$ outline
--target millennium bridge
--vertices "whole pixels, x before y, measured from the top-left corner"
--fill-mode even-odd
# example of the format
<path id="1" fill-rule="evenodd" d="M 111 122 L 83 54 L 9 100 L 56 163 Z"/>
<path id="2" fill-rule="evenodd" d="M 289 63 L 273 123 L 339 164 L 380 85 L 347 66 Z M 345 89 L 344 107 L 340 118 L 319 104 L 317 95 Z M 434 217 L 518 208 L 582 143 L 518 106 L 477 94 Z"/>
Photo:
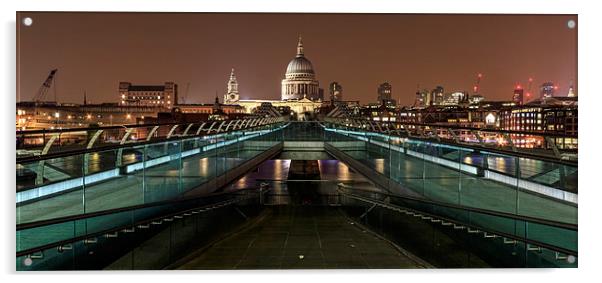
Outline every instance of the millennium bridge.
<path id="1" fill-rule="evenodd" d="M 291 122 L 283 117 L 177 124 L 130 125 L 77 129 L 18 131 L 16 166 L 16 270 L 231 269 L 329 268 L 574 267 L 578 265 L 577 224 L 578 190 L 576 153 L 557 148 L 553 141 L 564 136 L 488 129 L 414 124 L 372 122 L 364 120 L 328 118 L 322 121 Z M 536 137 L 545 143 L 540 149 L 527 149 L 516 144 L 516 137 Z"/>

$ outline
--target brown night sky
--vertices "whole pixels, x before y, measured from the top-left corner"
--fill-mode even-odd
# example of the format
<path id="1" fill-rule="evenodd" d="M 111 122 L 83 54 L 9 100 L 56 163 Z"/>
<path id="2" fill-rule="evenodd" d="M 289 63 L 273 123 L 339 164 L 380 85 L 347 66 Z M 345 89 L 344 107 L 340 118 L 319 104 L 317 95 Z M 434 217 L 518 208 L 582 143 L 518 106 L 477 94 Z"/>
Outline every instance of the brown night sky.
<path id="1" fill-rule="evenodd" d="M 359 100 L 363 103 L 375 101 L 377 84 L 388 81 L 393 85 L 393 96 L 404 105 L 412 105 L 417 86 L 431 89 L 438 85 L 444 86 L 446 91 L 471 89 L 477 73 L 483 73 L 480 92 L 491 100 L 509 100 L 516 82 L 526 85 L 529 77 L 534 77 L 533 94 L 542 82 L 552 81 L 560 85 L 559 94 L 566 95 L 570 81 L 577 81 L 577 29 L 568 29 L 567 20 L 578 20 L 576 15 L 415 15 L 392 14 L 272 14 L 132 13 L 22 13 L 17 15 L 18 65 L 18 101 L 31 100 L 52 68 L 58 68 L 57 97 L 62 102 L 82 102 L 84 89 L 91 103 L 118 102 L 118 81 L 129 81 L 135 84 L 161 84 L 165 81 L 174 81 L 179 84 L 180 96 L 184 95 L 186 84 L 190 83 L 187 103 L 211 102 L 217 90 L 222 98 L 231 67 L 235 68 L 242 99 L 279 99 L 280 86 L 287 64 L 295 56 L 298 33 L 303 37 L 306 57 L 312 62 L 321 86 L 327 94 L 328 82 L 337 81 L 343 85 L 345 100 Z M 33 17 L 33 25 L 28 28 L 20 24 L 24 16 Z"/>

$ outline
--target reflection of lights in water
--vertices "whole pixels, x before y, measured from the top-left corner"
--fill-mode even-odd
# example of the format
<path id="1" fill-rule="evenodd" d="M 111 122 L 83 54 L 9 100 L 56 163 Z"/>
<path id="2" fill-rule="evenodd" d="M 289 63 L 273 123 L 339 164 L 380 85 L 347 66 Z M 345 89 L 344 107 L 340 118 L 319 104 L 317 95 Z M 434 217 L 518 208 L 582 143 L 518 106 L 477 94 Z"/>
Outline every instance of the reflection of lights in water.
<path id="1" fill-rule="evenodd" d="M 236 182 L 236 186 L 239 188 L 244 188 L 244 186 L 246 183 L 248 178 L 247 175 L 245 175 Z"/>
<path id="2" fill-rule="evenodd" d="M 275 160 L 274 161 L 274 169 L 272 179 L 277 179 L 281 176 L 282 172 L 282 160 L 278 159 L 277 159 Z"/>
<path id="3" fill-rule="evenodd" d="M 100 164 L 99 159 L 100 161 L 100 154 L 97 152 L 96 152 L 88 155 L 88 168 L 89 172 L 95 172 L 100 171 Z"/>
<path id="4" fill-rule="evenodd" d="M 318 164 L 318 173 L 319 171 L 321 176 L 324 175 L 323 171 L 323 167 L 322 163 L 326 161 L 324 160 L 317 160 Z M 327 167 L 326 168 L 327 170 Z"/>
<path id="5" fill-rule="evenodd" d="M 290 165 L 291 161 L 290 159 L 288 160 L 282 160 L 283 165 L 284 166 L 280 167 L 284 169 L 284 172 L 282 172 L 284 179 L 287 176 L 290 169 Z"/>
<path id="6" fill-rule="evenodd" d="M 473 164 L 473 161 L 472 156 L 466 156 L 465 155 L 464 160 L 463 162 L 467 164 Z"/>
<path id="7" fill-rule="evenodd" d="M 318 160 L 319 170 L 323 177 L 330 178 L 334 173 L 336 179 L 345 180 L 350 178 L 349 168 L 343 163 L 337 160 Z"/>
<path id="8" fill-rule="evenodd" d="M 207 158 L 204 158 L 200 159 L 200 175 L 203 176 L 207 176 L 209 173 L 209 159 Z"/>
<path id="9" fill-rule="evenodd" d="M 375 170 L 380 173 L 384 173 L 385 165 L 384 159 L 376 159 L 374 160 L 375 166 Z"/>
<path id="10" fill-rule="evenodd" d="M 502 171 L 506 168 L 506 158 L 497 156 L 493 158 L 493 162 L 490 162 L 491 165 L 491 163 L 495 164 L 495 168 Z"/>
<path id="11" fill-rule="evenodd" d="M 527 169 L 528 168 L 537 172 L 542 171 L 545 163 L 537 160 L 524 158 L 520 158 L 519 160 L 520 164 L 519 165 L 521 168 L 521 170 Z"/>
<path id="12" fill-rule="evenodd" d="M 349 173 L 349 168 L 344 164 L 341 162 L 337 162 L 337 177 L 340 179 L 346 180 L 351 178 L 350 171 Z"/>

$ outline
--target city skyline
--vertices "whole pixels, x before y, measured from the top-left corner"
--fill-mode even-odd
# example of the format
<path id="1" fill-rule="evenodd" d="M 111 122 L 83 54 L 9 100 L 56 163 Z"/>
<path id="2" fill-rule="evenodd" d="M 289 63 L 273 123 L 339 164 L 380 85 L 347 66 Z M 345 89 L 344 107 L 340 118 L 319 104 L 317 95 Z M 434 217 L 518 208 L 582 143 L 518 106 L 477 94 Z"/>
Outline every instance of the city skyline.
<path id="1" fill-rule="evenodd" d="M 16 98 L 14 152 L 15 194 L 7 198 L 16 209 L 11 221 L 15 221 L 15 271 L 124 270 L 418 269 L 579 268 L 589 260 L 579 255 L 581 217 L 579 191 L 579 151 L 584 139 L 579 108 L 577 61 L 577 15 L 254 13 L 16 12 Z M 583 16 L 583 33 L 590 23 Z"/>
<path id="2" fill-rule="evenodd" d="M 338 81 L 344 88 L 344 99 L 367 103 L 376 101 L 378 85 L 386 81 L 392 84 L 392 98 L 400 100 L 400 105 L 412 105 L 417 87 L 432 89 L 441 84 L 447 91 L 471 91 L 478 73 L 482 73 L 481 92 L 488 100 L 510 100 L 516 83 L 526 86 L 530 77 L 534 79 L 531 93 L 538 94 L 538 86 L 550 80 L 560 86 L 556 95 L 565 95 L 571 82 L 578 94 L 576 67 L 577 30 L 568 27 L 567 22 L 578 18 L 570 15 L 468 15 L 338 14 L 130 13 L 20 13 L 19 19 L 27 15 L 34 19 L 33 26 L 18 25 L 19 58 L 18 63 L 18 101 L 31 100 L 51 69 L 59 68 L 56 84 L 58 101 L 82 103 L 84 90 L 90 103 L 118 102 L 118 81 L 129 81 L 136 84 L 159 84 L 174 80 L 179 86 L 180 97 L 187 96 L 187 103 L 205 103 L 213 101 L 216 93 L 221 98 L 225 92 L 230 69 L 236 69 L 241 99 L 276 99 L 280 97 L 280 85 L 287 63 L 294 54 L 298 36 L 303 35 L 306 56 L 313 62 L 319 86 L 327 91 L 329 82 Z M 286 27 L 285 22 L 302 23 L 300 27 Z"/>

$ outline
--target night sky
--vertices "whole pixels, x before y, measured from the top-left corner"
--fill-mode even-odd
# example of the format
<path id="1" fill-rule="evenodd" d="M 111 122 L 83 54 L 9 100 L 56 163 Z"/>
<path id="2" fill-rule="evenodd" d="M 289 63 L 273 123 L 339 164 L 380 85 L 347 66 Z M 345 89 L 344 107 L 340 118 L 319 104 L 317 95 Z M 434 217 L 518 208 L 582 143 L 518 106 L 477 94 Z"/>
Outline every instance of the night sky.
<path id="1" fill-rule="evenodd" d="M 537 86 L 548 80 L 559 84 L 558 94 L 565 96 L 571 81 L 577 86 L 577 28 L 567 28 L 568 20 L 578 20 L 576 15 L 414 15 L 392 14 L 273 14 L 133 13 L 22 13 L 17 15 L 18 81 L 17 101 L 31 100 L 52 68 L 59 68 L 56 89 L 58 101 L 82 103 L 85 90 L 90 103 L 118 102 L 118 81 L 129 81 L 135 84 L 162 84 L 166 81 L 174 81 L 179 85 L 180 97 L 185 96 L 188 82 L 187 103 L 206 103 L 212 101 L 217 90 L 221 101 L 231 68 L 235 68 L 241 99 L 279 99 L 282 80 L 288 63 L 295 56 L 298 34 L 302 35 L 307 58 L 312 62 L 321 87 L 328 93 L 328 82 L 337 81 L 344 87 L 344 100 L 359 100 L 363 103 L 376 101 L 377 84 L 387 81 L 393 85 L 393 97 L 405 105 L 412 105 L 417 87 L 431 89 L 440 84 L 446 91 L 471 90 L 478 73 L 482 73 L 481 92 L 488 100 L 510 100 L 516 82 L 526 87 L 529 76 L 534 79 L 532 92 L 537 93 Z M 24 16 L 33 17 L 33 25 L 27 28 L 20 23 Z M 53 100 L 54 91 L 48 95 Z"/>

